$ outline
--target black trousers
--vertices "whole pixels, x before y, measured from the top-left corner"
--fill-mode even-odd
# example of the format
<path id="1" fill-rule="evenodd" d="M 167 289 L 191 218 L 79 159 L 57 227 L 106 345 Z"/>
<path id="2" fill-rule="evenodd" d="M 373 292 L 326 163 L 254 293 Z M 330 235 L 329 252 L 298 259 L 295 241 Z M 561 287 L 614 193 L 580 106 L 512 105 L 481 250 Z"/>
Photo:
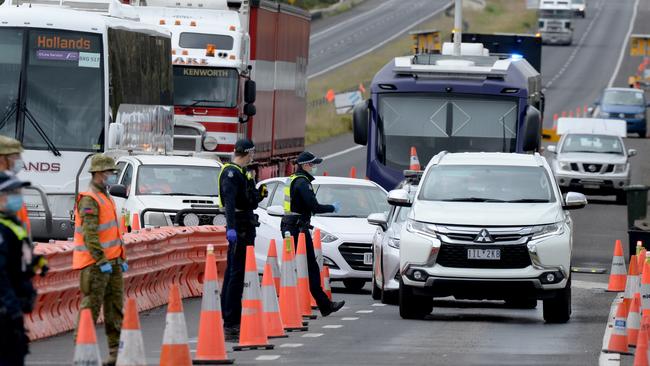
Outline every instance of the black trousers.
<path id="1" fill-rule="evenodd" d="M 309 232 L 308 227 L 301 227 L 298 224 L 288 223 L 284 219 L 281 224 L 281 231 L 284 238 L 284 233 L 288 232 L 293 236 L 295 245 L 296 245 L 295 250 L 297 250 L 298 238 L 301 231 L 305 234 L 306 249 L 306 253 L 309 277 L 310 293 L 316 302 L 319 309 L 328 309 L 332 306 L 331 302 L 321 287 L 320 272 L 320 268 L 317 262 L 311 235 Z"/>
<path id="2" fill-rule="evenodd" d="M 233 245 L 229 243 L 227 262 L 227 267 L 224 275 L 224 279 L 221 297 L 221 303 L 225 327 L 231 327 L 238 326 L 241 320 L 242 302 L 242 298 L 245 272 L 246 252 L 246 247 L 254 245 L 255 235 L 256 237 L 255 229 L 249 229 L 241 231 L 237 231 L 237 243 Z"/>
<path id="3" fill-rule="evenodd" d="M 11 320 L 4 315 L 0 315 L 0 366 L 20 366 L 24 365 L 24 359 L 28 352 L 28 348 L 29 340 L 26 334 L 22 318 Z"/>

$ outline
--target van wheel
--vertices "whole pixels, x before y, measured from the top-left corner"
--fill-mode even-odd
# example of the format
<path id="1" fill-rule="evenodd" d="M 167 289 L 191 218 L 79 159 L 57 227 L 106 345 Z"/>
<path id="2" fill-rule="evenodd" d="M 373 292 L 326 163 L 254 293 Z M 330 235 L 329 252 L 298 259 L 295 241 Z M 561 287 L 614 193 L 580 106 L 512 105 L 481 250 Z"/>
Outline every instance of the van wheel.
<path id="1" fill-rule="evenodd" d="M 571 313 L 571 279 L 569 279 L 565 288 L 557 292 L 556 296 L 553 298 L 543 300 L 543 314 L 544 320 L 548 323 L 565 323 L 569 321 Z"/>
<path id="2" fill-rule="evenodd" d="M 433 299 L 430 297 L 420 296 L 413 294 L 411 287 L 404 285 L 404 283 L 400 281 L 399 300 L 399 308 L 400 316 L 404 319 L 423 319 L 426 315 L 430 314 L 433 309 Z"/>

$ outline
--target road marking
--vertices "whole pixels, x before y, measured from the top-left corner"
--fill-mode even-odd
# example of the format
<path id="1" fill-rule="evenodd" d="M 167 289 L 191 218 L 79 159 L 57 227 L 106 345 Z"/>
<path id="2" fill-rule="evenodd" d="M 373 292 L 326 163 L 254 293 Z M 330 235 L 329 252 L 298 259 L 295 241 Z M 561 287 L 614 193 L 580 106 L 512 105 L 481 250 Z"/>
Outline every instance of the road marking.
<path id="1" fill-rule="evenodd" d="M 387 304 L 379 303 L 375 303 L 371 305 L 374 307 L 385 307 L 386 305 Z"/>
<path id="2" fill-rule="evenodd" d="M 298 348 L 303 346 L 303 344 L 301 343 L 286 343 L 279 346 L 281 348 Z"/>
<path id="3" fill-rule="evenodd" d="M 450 1 L 447 5 L 437 10 L 432 13 L 427 14 L 423 17 L 417 20 L 405 28 L 395 33 L 386 39 L 370 48 L 346 60 L 337 63 L 320 71 L 308 76 L 307 80 L 317 77 L 337 68 L 357 59 L 366 55 L 372 52 L 399 37 L 406 32 L 438 14 L 450 7 L 455 1 Z"/>
<path id="4" fill-rule="evenodd" d="M 637 12 L 639 3 L 639 0 L 636 0 L 634 6 L 632 19 L 624 42 L 622 46 L 618 61 L 611 79 L 608 84 L 608 87 L 612 87 L 619 72 L 625 55 L 627 52 L 627 48 L 629 41 L 630 35 L 632 34 L 635 22 L 637 16 Z"/>
<path id="5" fill-rule="evenodd" d="M 343 317 L 345 318 L 341 318 L 341 320 L 346 321 L 358 320 L 360 318 L 358 317 Z"/>
<path id="6" fill-rule="evenodd" d="M 271 361 L 279 359 L 282 356 L 278 355 L 260 355 L 262 356 L 258 356 L 255 360 L 260 361 Z"/>
<path id="7" fill-rule="evenodd" d="M 352 147 L 341 151 L 336 153 L 331 154 L 323 157 L 322 158 L 324 161 L 352 152 L 360 149 L 364 147 L 366 147 L 362 145 L 356 145 Z"/>
<path id="8" fill-rule="evenodd" d="M 367 314 L 372 313 L 375 311 L 373 310 L 360 310 L 356 311 L 356 313 L 361 314 Z"/>
<path id="9" fill-rule="evenodd" d="M 601 366 L 616 366 L 620 365 L 620 363 L 621 359 L 620 354 L 614 353 L 607 353 L 601 352 L 598 365 Z"/>
<path id="10" fill-rule="evenodd" d="M 351 308 L 348 306 L 344 306 L 340 309 L 342 310 L 346 310 Z"/>
<path id="11" fill-rule="evenodd" d="M 307 338 L 315 338 L 320 337 L 324 335 L 323 333 L 305 333 L 307 334 L 303 334 L 302 337 Z"/>
<path id="12" fill-rule="evenodd" d="M 323 327 L 323 328 L 328 329 L 338 329 L 343 327 L 343 325 L 326 325 L 324 326 Z"/>

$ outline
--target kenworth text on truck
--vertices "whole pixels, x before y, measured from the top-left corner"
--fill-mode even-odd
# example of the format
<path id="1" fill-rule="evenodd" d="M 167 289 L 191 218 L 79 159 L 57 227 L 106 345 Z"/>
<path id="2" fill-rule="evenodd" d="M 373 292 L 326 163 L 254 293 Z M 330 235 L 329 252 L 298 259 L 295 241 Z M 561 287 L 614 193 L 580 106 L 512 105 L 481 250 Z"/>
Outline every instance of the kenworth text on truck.
<path id="1" fill-rule="evenodd" d="M 25 168 L 20 177 L 43 189 L 47 194 L 47 200 L 52 211 L 53 223 L 51 230 L 45 228 L 44 206 L 39 197 L 27 195 L 26 200 L 34 237 L 47 239 L 72 237 L 73 229 L 72 220 L 75 192 L 86 187 L 90 178 L 83 166 L 90 154 L 106 151 L 109 124 L 117 117 L 120 105 L 138 105 L 143 117 L 147 115 L 160 119 L 172 118 L 172 80 L 171 63 L 168 56 L 171 51 L 170 37 L 162 28 L 90 12 L 83 12 L 64 7 L 29 4 L 17 6 L 6 0 L 0 12 L 0 130 L 1 134 L 14 137 L 21 141 L 25 149 L 24 155 Z M 153 56 L 158 62 L 151 62 Z"/>
<path id="2" fill-rule="evenodd" d="M 174 95 L 175 117 L 177 124 L 189 121 L 201 123 L 208 132 L 203 144 L 204 150 L 217 152 L 222 160 L 228 160 L 238 137 L 247 137 L 255 140 L 258 177 L 263 178 L 289 173 L 291 165 L 285 163 L 303 149 L 306 114 L 306 75 L 309 43 L 310 15 L 295 7 L 266 0 L 248 1 L 207 0 L 195 2 L 171 2 L 163 0 L 149 0 L 144 4 L 134 0 L 133 7 L 123 7 L 123 12 L 135 14 L 142 22 L 166 27 L 172 34 L 171 58 L 174 66 Z"/>

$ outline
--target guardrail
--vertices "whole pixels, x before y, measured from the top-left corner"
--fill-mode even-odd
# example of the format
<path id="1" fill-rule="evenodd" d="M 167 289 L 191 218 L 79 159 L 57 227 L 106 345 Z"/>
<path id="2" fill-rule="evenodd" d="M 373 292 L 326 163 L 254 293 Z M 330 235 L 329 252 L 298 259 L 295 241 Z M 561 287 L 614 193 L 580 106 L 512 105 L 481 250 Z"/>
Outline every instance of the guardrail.
<path id="1" fill-rule="evenodd" d="M 202 282 L 206 248 L 208 244 L 214 245 L 219 275 L 223 276 L 226 264 L 227 244 L 224 227 L 203 226 L 199 227 L 167 227 L 143 230 L 125 235 L 124 240 L 130 270 L 124 274 L 124 296 L 137 299 L 138 312 L 167 304 L 167 290 L 171 284 L 178 284 L 183 298 L 201 296 Z M 43 255 L 48 259 L 50 269 L 45 277 L 34 277 L 34 284 L 38 292 L 35 306 L 33 312 L 25 316 L 25 323 L 32 340 L 51 336 L 74 329 L 76 325 L 81 297 L 79 287 L 79 271 L 71 269 L 73 243 L 69 241 L 55 241 L 48 243 L 37 243 L 34 253 Z"/>

